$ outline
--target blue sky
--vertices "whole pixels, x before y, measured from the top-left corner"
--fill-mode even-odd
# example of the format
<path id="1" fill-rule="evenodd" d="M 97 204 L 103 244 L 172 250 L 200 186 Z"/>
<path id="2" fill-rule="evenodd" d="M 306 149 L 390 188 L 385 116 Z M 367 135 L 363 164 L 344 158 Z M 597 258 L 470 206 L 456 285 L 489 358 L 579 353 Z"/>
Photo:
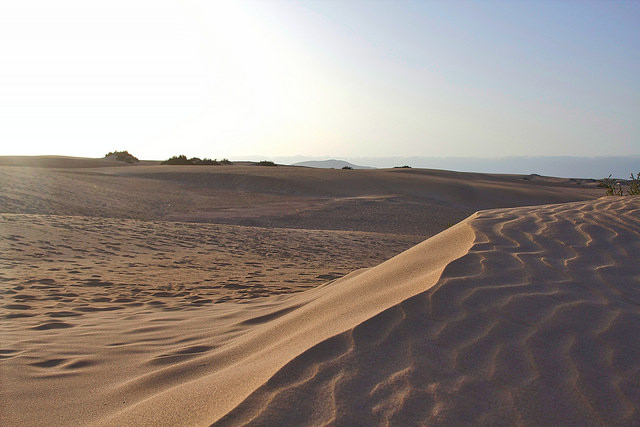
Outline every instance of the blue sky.
<path id="1" fill-rule="evenodd" d="M 143 159 L 162 159 L 177 154 L 235 159 L 286 156 L 333 157 L 443 156 L 447 157 L 560 156 L 640 155 L 640 2 L 542 2 L 240 1 L 32 1 L 0 3 L 0 155 L 54 154 L 98 157 L 114 149 L 127 149 Z"/>

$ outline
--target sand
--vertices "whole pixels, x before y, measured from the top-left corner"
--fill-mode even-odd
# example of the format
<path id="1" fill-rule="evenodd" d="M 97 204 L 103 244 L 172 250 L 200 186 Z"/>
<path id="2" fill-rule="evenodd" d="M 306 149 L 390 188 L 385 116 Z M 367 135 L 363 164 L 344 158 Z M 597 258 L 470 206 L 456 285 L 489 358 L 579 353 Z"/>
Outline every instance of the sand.
<path id="1" fill-rule="evenodd" d="M 315 346 L 290 361 L 242 403 L 220 420 L 219 425 L 250 424 L 286 425 L 334 423 L 338 425 L 517 425 L 639 425 L 640 413 L 640 197 L 624 199 L 603 199 L 593 202 L 480 212 L 468 221 L 476 240 L 465 255 L 448 264 L 436 285 Z"/>
<path id="2" fill-rule="evenodd" d="M 215 166 L 132 166 L 125 163 L 86 159 L 65 159 L 66 168 L 44 166 L 58 166 L 59 158 L 38 158 L 40 167 L 1 166 L 17 159 L 0 157 L 0 212 L 117 218 L 153 221 L 182 221 L 266 227 L 378 232 L 428 237 L 482 209 L 567 202 L 597 198 L 603 194 L 595 181 L 550 178 L 531 175 L 507 175 L 469 174 L 445 171 L 413 169 L 363 170 L 333 170 L 298 167 Z M 104 164 L 121 163 L 116 167 L 93 167 L 95 160 Z"/>
<path id="3" fill-rule="evenodd" d="M 417 170 L 348 171 L 234 166 L 227 169 L 147 166 L 95 167 L 78 163 L 70 168 L 0 166 L 0 257 L 0 425 L 417 425 L 639 425 L 640 414 L 640 197 L 601 197 L 590 181 Z M 465 219 L 450 227 L 442 222 L 447 216 L 469 212 Z"/>

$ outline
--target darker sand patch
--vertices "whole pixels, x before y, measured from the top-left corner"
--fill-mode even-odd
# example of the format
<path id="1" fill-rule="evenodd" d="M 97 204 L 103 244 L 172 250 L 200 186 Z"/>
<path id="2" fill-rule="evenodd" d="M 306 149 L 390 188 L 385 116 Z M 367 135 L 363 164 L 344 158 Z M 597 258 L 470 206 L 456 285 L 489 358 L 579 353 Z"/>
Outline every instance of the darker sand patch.
<path id="1" fill-rule="evenodd" d="M 42 330 L 63 329 L 70 328 L 74 326 L 74 325 L 68 323 L 62 322 L 48 322 L 41 324 L 30 329 L 38 330 Z"/>

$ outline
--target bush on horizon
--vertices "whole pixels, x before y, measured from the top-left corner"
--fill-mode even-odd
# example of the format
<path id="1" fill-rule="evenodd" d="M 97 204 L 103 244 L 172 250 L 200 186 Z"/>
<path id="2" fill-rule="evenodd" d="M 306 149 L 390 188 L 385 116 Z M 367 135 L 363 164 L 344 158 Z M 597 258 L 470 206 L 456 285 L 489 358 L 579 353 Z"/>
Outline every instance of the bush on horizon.
<path id="1" fill-rule="evenodd" d="M 131 154 L 126 150 L 122 151 L 114 151 L 107 153 L 104 157 L 106 158 L 110 156 L 115 156 L 116 161 L 123 161 L 129 163 L 135 163 L 139 162 L 139 159 Z"/>
<path id="2" fill-rule="evenodd" d="M 180 155 L 176 156 L 173 156 L 167 160 L 164 161 L 160 164 L 165 165 L 188 165 L 192 164 L 190 160 L 184 155 Z"/>
<path id="3" fill-rule="evenodd" d="M 273 161 L 263 160 L 256 163 L 256 166 L 277 166 Z"/>
<path id="4" fill-rule="evenodd" d="M 166 160 L 161 163 L 163 165 L 226 165 L 230 165 L 233 163 L 226 158 L 219 161 L 216 159 L 205 158 L 201 159 L 197 157 L 188 158 L 184 155 L 177 155 L 179 156 L 174 156 Z"/>
<path id="5" fill-rule="evenodd" d="M 342 170 L 353 170 L 353 167 L 345 165 L 345 166 L 342 167 Z"/>
<path id="6" fill-rule="evenodd" d="M 396 166 L 393 168 L 411 168 L 411 166 L 405 165 L 401 166 Z"/>
<path id="7" fill-rule="evenodd" d="M 192 162 L 192 164 L 209 165 L 220 165 L 220 163 L 215 159 L 206 158 L 200 159 L 196 157 L 193 158 L 189 160 L 193 161 Z"/>

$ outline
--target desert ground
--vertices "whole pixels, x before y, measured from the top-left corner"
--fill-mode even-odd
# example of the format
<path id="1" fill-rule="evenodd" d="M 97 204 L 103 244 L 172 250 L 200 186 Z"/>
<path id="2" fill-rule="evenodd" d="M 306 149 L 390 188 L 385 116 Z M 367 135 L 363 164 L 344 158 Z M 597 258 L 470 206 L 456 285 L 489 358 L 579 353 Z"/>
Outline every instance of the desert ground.
<path id="1" fill-rule="evenodd" d="M 147 161 L 134 165 L 109 160 L 47 157 L 0 157 L 0 425 L 613 425 L 640 425 L 640 197 L 605 197 L 594 180 L 521 175 L 482 174 L 420 169 L 340 170 L 281 166 L 265 167 L 246 163 L 229 166 L 169 166 Z"/>

